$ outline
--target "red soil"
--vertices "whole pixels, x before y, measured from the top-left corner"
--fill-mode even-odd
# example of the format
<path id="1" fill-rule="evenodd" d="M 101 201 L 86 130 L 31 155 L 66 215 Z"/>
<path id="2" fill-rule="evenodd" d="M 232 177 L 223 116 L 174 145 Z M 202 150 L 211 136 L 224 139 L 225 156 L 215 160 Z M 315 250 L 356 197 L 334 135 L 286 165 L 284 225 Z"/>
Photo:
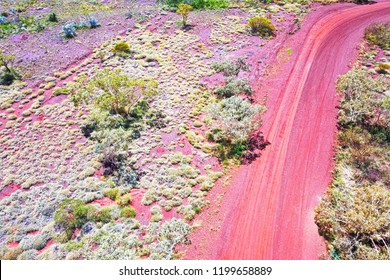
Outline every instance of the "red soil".
<path id="1" fill-rule="evenodd" d="M 0 192 L 0 200 L 1 200 L 5 197 L 9 196 L 14 192 L 22 188 L 21 187 L 21 186 L 17 184 L 11 183 L 13 184 L 11 184 L 7 186 L 3 189 Z"/>
<path id="2" fill-rule="evenodd" d="M 390 2 L 365 6 L 339 5 L 322 8 L 308 17 L 300 31 L 285 42 L 284 47 L 292 49 L 292 56 L 282 62 L 277 58 L 267 80 L 256 87 L 256 91 L 268 95 L 267 110 L 262 129 L 266 138 L 271 144 L 253 164 L 241 166 L 235 175 L 223 201 L 220 212 L 216 214 L 221 228 L 216 234 L 210 234 L 211 228 L 204 227 L 194 234 L 193 240 L 202 240 L 201 236 L 207 236 L 207 240 L 190 247 L 185 258 L 212 259 L 317 259 L 320 253 L 324 252 L 324 245 L 314 222 L 314 210 L 331 179 L 333 148 L 336 134 L 337 98 L 334 83 L 338 75 L 345 73 L 348 69 L 347 65 L 356 53 L 356 47 L 362 37 L 364 28 L 371 23 L 388 20 L 390 13 Z"/>

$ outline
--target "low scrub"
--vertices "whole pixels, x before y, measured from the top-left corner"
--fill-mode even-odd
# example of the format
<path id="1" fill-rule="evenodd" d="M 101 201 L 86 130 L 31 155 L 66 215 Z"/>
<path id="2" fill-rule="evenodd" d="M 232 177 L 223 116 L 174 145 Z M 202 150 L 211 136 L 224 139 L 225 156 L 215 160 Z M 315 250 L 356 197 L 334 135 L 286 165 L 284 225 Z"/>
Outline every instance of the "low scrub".
<path id="1" fill-rule="evenodd" d="M 182 17 L 183 26 L 185 26 L 187 25 L 187 21 L 189 13 L 193 10 L 193 7 L 187 4 L 186 4 L 183 3 L 178 5 L 177 13 L 181 15 Z"/>
<path id="2" fill-rule="evenodd" d="M 216 62 L 212 64 L 212 69 L 216 71 L 218 73 L 222 72 L 224 76 L 229 78 L 230 77 L 237 76 L 241 70 L 245 71 L 249 71 L 249 67 L 244 58 L 240 56 L 237 60 L 233 61 L 230 60 L 221 62 Z"/>
<path id="3" fill-rule="evenodd" d="M 255 16 L 249 20 L 249 27 L 251 28 L 251 32 L 254 34 L 259 35 L 263 37 L 268 37 L 273 36 L 276 29 L 273 24 L 271 20 L 268 19 L 263 17 Z"/>
<path id="4" fill-rule="evenodd" d="M 0 50 L 0 67 L 4 68 L 0 73 L 0 85 L 11 85 L 14 81 L 15 80 L 19 78 L 19 76 L 15 70 L 12 66 L 12 64 L 15 58 L 13 55 L 8 55 L 4 54 L 2 50 Z"/>
<path id="5" fill-rule="evenodd" d="M 340 131 L 338 136 L 339 144 L 337 155 L 337 161 L 331 186 L 323 198 L 316 210 L 315 220 L 319 228 L 320 233 L 328 242 L 329 256 L 334 259 L 389 259 L 390 225 L 388 221 L 390 210 L 390 192 L 388 188 L 390 181 L 389 171 L 390 134 L 388 118 L 390 114 L 387 95 L 382 94 L 388 86 L 383 77 L 371 78 L 364 69 L 353 69 L 343 76 L 339 78 L 337 86 L 342 98 L 339 115 Z"/>
<path id="6" fill-rule="evenodd" d="M 252 89 L 249 83 L 248 79 L 242 78 L 244 79 L 233 79 L 229 81 L 223 86 L 216 89 L 214 93 L 219 96 L 224 98 L 228 98 L 234 96 L 236 96 L 240 94 L 251 95 L 252 91 Z"/>
<path id="7" fill-rule="evenodd" d="M 364 37 L 366 40 L 380 47 L 385 50 L 389 50 L 390 48 L 390 22 L 386 22 L 388 23 L 383 23 L 375 24 L 369 27 L 365 30 Z"/>
<path id="8" fill-rule="evenodd" d="M 54 220 L 59 231 L 58 236 L 60 238 L 57 238 L 59 242 L 66 242 L 70 240 L 76 228 L 80 228 L 89 221 L 108 223 L 111 219 L 110 209 L 106 208 L 101 208 L 100 210 L 94 206 L 85 204 L 83 201 L 76 199 L 65 199 L 61 204 L 55 213 Z"/>
<path id="9" fill-rule="evenodd" d="M 211 130 L 208 134 L 208 139 L 218 143 L 217 151 L 222 160 L 230 158 L 240 158 L 248 148 L 248 141 L 253 130 L 258 128 L 261 122 L 260 115 L 264 110 L 263 106 L 251 104 L 248 100 L 235 96 L 234 96 L 210 105 L 206 111 L 212 120 L 211 125 L 210 124 Z"/>
<path id="10" fill-rule="evenodd" d="M 389 85 L 388 81 L 382 78 L 374 79 L 368 74 L 366 70 L 360 69 L 353 69 L 338 79 L 337 88 L 342 97 L 341 106 L 339 114 L 339 122 L 342 126 L 346 126 L 356 124 L 370 124 L 383 122 L 383 117 L 387 116 L 383 112 L 385 99 L 381 98 L 381 95 Z"/>
<path id="11" fill-rule="evenodd" d="M 123 57 L 128 57 L 131 52 L 129 44 L 125 42 L 120 42 L 116 44 L 115 45 L 112 51 L 114 54 Z"/>

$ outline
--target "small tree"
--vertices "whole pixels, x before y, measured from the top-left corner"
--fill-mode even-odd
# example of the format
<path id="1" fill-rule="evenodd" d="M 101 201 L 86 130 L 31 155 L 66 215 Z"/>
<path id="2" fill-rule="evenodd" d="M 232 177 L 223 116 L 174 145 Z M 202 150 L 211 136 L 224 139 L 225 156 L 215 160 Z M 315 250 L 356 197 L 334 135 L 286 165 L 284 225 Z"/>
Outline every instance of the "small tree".
<path id="1" fill-rule="evenodd" d="M 178 7 L 177 13 L 181 15 L 182 15 L 183 22 L 183 26 L 185 26 L 187 25 L 187 21 L 189 13 L 189 12 L 193 10 L 193 7 L 187 4 L 179 4 Z"/>
<path id="2" fill-rule="evenodd" d="M 157 93 L 157 88 L 158 84 L 155 80 L 141 79 L 132 79 L 119 69 L 114 71 L 105 69 L 98 73 L 88 82 L 86 82 L 86 76 L 81 80 L 82 88 L 74 91 L 72 94 L 72 99 L 76 106 L 81 103 L 88 104 L 94 104 L 99 110 L 107 112 L 111 114 L 117 114 L 126 117 L 134 106 L 142 99 L 153 96 Z"/>

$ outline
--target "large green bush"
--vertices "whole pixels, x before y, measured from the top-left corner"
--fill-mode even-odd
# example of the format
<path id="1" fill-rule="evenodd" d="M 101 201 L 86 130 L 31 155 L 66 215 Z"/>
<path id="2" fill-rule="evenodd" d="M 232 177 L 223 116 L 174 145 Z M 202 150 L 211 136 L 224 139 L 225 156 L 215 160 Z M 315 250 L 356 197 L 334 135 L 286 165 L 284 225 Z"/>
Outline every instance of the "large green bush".
<path id="1" fill-rule="evenodd" d="M 262 111 L 262 107 L 258 105 L 252 105 L 249 101 L 238 97 L 234 96 L 229 98 L 221 100 L 221 101 L 210 105 L 207 111 L 212 120 L 212 129 L 219 129 L 218 133 L 213 137 L 215 141 L 225 140 L 234 143 L 247 140 L 250 134 L 260 123 L 260 119 L 259 115 Z"/>

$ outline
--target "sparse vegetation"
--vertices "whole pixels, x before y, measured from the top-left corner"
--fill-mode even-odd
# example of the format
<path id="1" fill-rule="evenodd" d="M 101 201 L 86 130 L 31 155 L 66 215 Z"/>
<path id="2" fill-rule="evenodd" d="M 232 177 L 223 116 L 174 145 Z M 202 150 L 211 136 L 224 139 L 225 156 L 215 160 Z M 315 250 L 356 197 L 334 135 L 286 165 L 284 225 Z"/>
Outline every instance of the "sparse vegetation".
<path id="1" fill-rule="evenodd" d="M 243 57 L 239 57 L 236 61 L 231 61 L 217 62 L 212 64 L 212 69 L 216 71 L 217 73 L 222 72 L 223 72 L 224 76 L 230 78 L 239 74 L 240 70 L 247 71 L 249 71 L 249 68 L 244 58 Z"/>
<path id="2" fill-rule="evenodd" d="M 339 115 L 340 130 L 338 135 L 339 143 L 336 165 L 333 175 L 332 183 L 316 210 L 315 220 L 321 233 L 328 242 L 328 249 L 331 259 L 390 259 L 389 240 L 390 227 L 388 220 L 390 209 L 390 192 L 388 188 L 390 178 L 388 173 L 389 167 L 389 154 L 390 150 L 389 141 L 390 137 L 389 122 L 388 96 L 384 93 L 389 87 L 389 80 L 384 76 L 373 78 L 363 69 L 355 68 L 339 78 L 337 87 L 342 97 Z M 371 27 L 366 30 L 366 40 L 375 43 L 377 39 L 371 34 L 376 34 L 375 28 Z"/>
<path id="3" fill-rule="evenodd" d="M 110 210 L 107 208 L 103 208 L 99 210 L 94 206 L 85 204 L 83 201 L 76 199 L 65 199 L 62 203 L 57 210 L 54 217 L 54 221 L 58 227 L 58 241 L 64 243 L 71 239 L 75 229 L 81 227 L 89 221 L 100 222 L 106 223 L 110 221 L 111 217 Z"/>
<path id="4" fill-rule="evenodd" d="M 192 0 L 188 1 L 182 0 L 165 0 L 165 2 L 168 6 L 173 7 L 177 7 L 181 4 L 186 4 L 190 5 L 196 9 L 220 9 L 227 8 L 229 5 L 227 0 Z"/>

